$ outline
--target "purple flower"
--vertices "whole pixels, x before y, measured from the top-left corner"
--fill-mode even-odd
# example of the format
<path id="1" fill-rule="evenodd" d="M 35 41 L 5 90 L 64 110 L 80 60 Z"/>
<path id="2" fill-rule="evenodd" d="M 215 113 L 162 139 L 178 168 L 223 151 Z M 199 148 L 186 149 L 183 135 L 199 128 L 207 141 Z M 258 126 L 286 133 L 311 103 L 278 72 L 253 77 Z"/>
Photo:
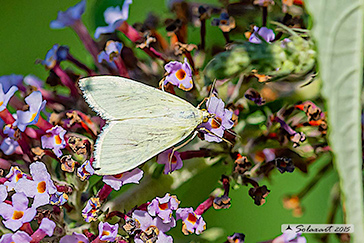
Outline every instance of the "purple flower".
<path id="1" fill-rule="evenodd" d="M 98 214 L 100 206 L 101 206 L 100 201 L 100 199 L 96 197 L 93 197 L 88 200 L 86 205 L 84 209 L 82 211 L 82 216 L 84 217 L 85 221 L 89 223 L 89 222 L 96 221 L 96 218 Z"/>
<path id="2" fill-rule="evenodd" d="M 176 151 L 175 151 L 171 160 L 171 162 L 169 161 L 173 149 L 169 149 L 165 151 L 158 155 L 157 159 L 157 163 L 166 165 L 165 166 L 164 169 L 164 174 L 167 174 L 172 172 L 175 170 L 182 168 L 183 164 L 183 162 L 181 158 L 180 157 L 180 153 Z"/>
<path id="3" fill-rule="evenodd" d="M 106 43 L 105 50 L 101 52 L 100 53 L 98 56 L 98 60 L 100 64 L 104 60 L 109 63 L 113 62 L 117 56 L 119 56 L 123 47 L 123 44 L 119 42 L 111 40 L 110 40 Z"/>
<path id="4" fill-rule="evenodd" d="M 58 14 L 57 19 L 50 22 L 50 28 L 55 29 L 59 29 L 73 25 L 76 21 L 81 19 L 81 17 L 85 10 L 86 4 L 86 0 L 82 0 L 82 1 L 72 7 L 68 8 L 65 12 L 59 11 Z"/>
<path id="5" fill-rule="evenodd" d="M 6 107 L 10 99 L 18 89 L 16 86 L 11 86 L 9 90 L 5 91 L 3 90 L 5 90 L 2 83 L 0 83 L 0 112 L 7 108 Z"/>
<path id="6" fill-rule="evenodd" d="M 113 242 L 117 236 L 119 224 L 112 225 L 106 222 L 105 223 L 101 222 L 100 222 L 98 226 L 99 234 L 98 236 L 100 240 L 105 241 L 109 241 Z"/>
<path id="7" fill-rule="evenodd" d="M 271 42 L 275 39 L 275 35 L 273 31 L 274 30 L 269 29 L 265 27 L 260 27 L 254 26 L 254 31 L 249 38 L 249 42 L 257 44 L 261 43 L 261 39 L 256 35 L 258 35 L 265 40 L 265 41 L 270 43 Z"/>
<path id="8" fill-rule="evenodd" d="M 1 144 L 0 147 L 4 154 L 9 155 L 13 154 L 17 149 L 21 150 L 17 141 L 16 140 L 16 132 L 12 127 L 12 125 L 8 124 L 9 125 L 5 125 L 3 131 L 5 135 L 6 133 L 9 137 L 4 139 Z"/>
<path id="9" fill-rule="evenodd" d="M 148 206 L 148 213 L 152 216 L 156 216 L 160 217 L 163 221 L 163 223 L 169 223 L 176 220 L 172 217 L 173 210 L 177 209 L 180 202 L 177 198 L 176 196 L 172 196 L 171 197 L 169 193 L 165 193 L 167 194 L 162 198 L 157 197 L 154 199 L 152 201 Z"/>
<path id="10" fill-rule="evenodd" d="M 217 135 L 217 136 L 214 135 L 209 133 L 205 133 L 205 140 L 211 142 L 220 142 L 223 140 L 222 139 L 218 137 L 223 137 L 224 131 L 224 130 L 232 128 L 234 124 L 235 123 L 231 120 L 233 112 L 229 110 L 224 108 L 225 104 L 222 100 L 216 97 L 212 96 L 207 102 L 207 109 L 210 114 L 214 114 L 215 116 L 214 117 L 209 119 L 207 123 L 203 123 L 202 125 L 208 129 L 208 130 Z"/>
<path id="11" fill-rule="evenodd" d="M 307 241 L 305 237 L 301 236 L 301 233 L 295 233 L 294 231 L 290 230 L 286 230 L 284 233 L 273 240 L 272 243 L 306 243 Z"/>
<path id="12" fill-rule="evenodd" d="M 96 29 L 94 37 L 97 39 L 101 34 L 110 33 L 114 32 L 122 23 L 128 19 L 129 11 L 129 5 L 132 4 L 132 0 L 125 0 L 123 4 L 122 8 L 120 11 L 120 6 L 112 7 L 107 8 L 104 13 L 105 22 L 109 25 L 104 27 L 99 27 Z"/>
<path id="13" fill-rule="evenodd" d="M 87 237 L 85 235 L 78 233 L 73 232 L 73 234 L 71 235 L 67 235 L 61 238 L 59 243 L 71 243 L 75 242 L 80 243 L 89 243 L 89 241 Z"/>
<path id="14" fill-rule="evenodd" d="M 165 235 L 164 232 L 165 232 L 169 231 L 171 227 L 175 227 L 175 221 L 167 224 L 164 224 L 161 219 L 157 217 L 153 219 L 148 213 L 149 212 L 139 210 L 135 210 L 132 215 L 133 219 L 135 219 L 140 224 L 140 228 L 143 232 L 138 236 L 140 237 L 134 239 L 135 243 L 141 243 L 146 242 L 142 240 L 146 237 L 146 230 L 148 233 L 148 235 L 154 235 L 155 239 L 156 240 L 152 242 L 161 243 L 166 243 L 173 242 L 173 238 L 170 236 Z"/>
<path id="15" fill-rule="evenodd" d="M 15 135 L 16 132 L 15 129 L 12 128 L 12 125 L 8 124 L 4 126 L 3 130 L 4 134 L 6 134 L 11 138 L 15 139 L 16 136 Z"/>
<path id="16" fill-rule="evenodd" d="M 201 234 L 205 229 L 206 228 L 206 224 L 201 215 L 198 215 L 194 212 L 192 207 L 188 208 L 181 208 L 177 209 L 176 213 L 177 219 L 182 219 L 183 222 L 182 231 L 185 235 L 187 235 L 191 233 Z"/>
<path id="17" fill-rule="evenodd" d="M 264 7 L 268 7 L 270 5 L 274 5 L 274 1 L 272 0 L 254 0 L 253 4 L 258 5 Z"/>
<path id="18" fill-rule="evenodd" d="M 256 104 L 260 106 L 266 103 L 265 102 L 265 101 L 259 92 L 252 88 L 250 88 L 245 92 L 244 96 L 246 96 L 244 97 L 252 101 Z"/>
<path id="19" fill-rule="evenodd" d="M 26 128 L 26 126 L 34 124 L 36 124 L 38 120 L 40 115 L 40 111 L 45 108 L 46 101 L 43 101 L 41 92 L 39 91 L 35 91 L 25 98 L 25 102 L 29 105 L 29 110 L 25 111 L 22 111 L 18 110 L 17 113 L 17 118 L 13 125 L 18 127 L 23 133 Z"/>
<path id="20" fill-rule="evenodd" d="M 92 166 L 90 161 L 88 160 L 86 160 L 77 170 L 77 176 L 83 181 L 89 178 L 90 176 L 94 174 L 94 170 Z"/>
<path id="21" fill-rule="evenodd" d="M 36 87 L 38 89 L 42 88 L 42 87 L 44 83 L 43 81 L 34 75 L 31 75 L 31 74 L 24 77 L 24 83 L 28 85 Z"/>
<path id="22" fill-rule="evenodd" d="M 12 191 L 15 187 L 15 186 L 19 179 L 23 178 L 24 176 L 26 179 L 27 175 L 20 170 L 18 166 L 12 166 L 9 172 L 6 176 L 7 180 L 4 184 L 7 188 L 8 191 Z"/>
<path id="23" fill-rule="evenodd" d="M 6 199 L 8 194 L 7 193 L 7 189 L 5 185 L 0 185 L 0 202 L 2 202 Z"/>
<path id="24" fill-rule="evenodd" d="M 104 182 L 115 190 L 119 190 L 121 187 L 122 186 L 129 183 L 134 183 L 139 184 L 139 182 L 143 176 L 144 172 L 141 169 L 137 168 L 133 170 L 133 171 L 121 173 L 122 174 L 113 175 L 109 175 L 103 176 L 103 180 Z"/>
<path id="25" fill-rule="evenodd" d="M 3 140 L 0 146 L 1 151 L 2 150 L 5 155 L 10 155 L 14 153 L 19 146 L 18 142 L 13 139 L 9 137 Z"/>
<path id="26" fill-rule="evenodd" d="M 229 236 L 227 237 L 228 241 L 226 242 L 233 243 L 244 243 L 245 241 L 244 242 L 245 238 L 245 235 L 242 233 L 235 233 L 231 236 Z"/>
<path id="27" fill-rule="evenodd" d="M 59 46 L 59 44 L 55 44 L 47 53 L 45 59 L 40 62 L 48 68 L 48 69 L 52 69 L 56 64 L 61 62 L 62 61 L 66 60 L 68 54 L 69 48 L 66 46 Z"/>
<path id="28" fill-rule="evenodd" d="M 40 206 L 45 205 L 49 203 L 50 194 L 54 194 L 57 190 L 44 164 L 40 162 L 35 162 L 30 165 L 30 174 L 32 175 L 33 181 L 25 178 L 21 178 L 15 186 L 15 191 L 19 192 L 23 192 L 28 197 L 34 198 L 33 205 L 36 208 Z"/>
<path id="29" fill-rule="evenodd" d="M 50 196 L 50 202 L 53 206 L 54 205 L 60 206 L 67 202 L 68 198 L 68 195 L 66 193 L 57 191 L 55 193 Z"/>
<path id="30" fill-rule="evenodd" d="M 27 243 L 31 242 L 32 239 L 26 232 L 22 231 L 17 231 L 16 233 L 12 234 L 13 233 L 4 234 L 0 239 L 0 243 Z"/>
<path id="31" fill-rule="evenodd" d="M 6 227 L 14 231 L 15 231 L 20 228 L 23 224 L 23 223 L 30 222 L 34 217 L 36 213 L 36 210 L 34 206 L 30 208 L 28 208 L 28 198 L 22 193 L 15 193 L 12 197 L 12 205 L 10 205 L 6 203 L 0 203 L 0 214 L 4 219 L 3 224 L 4 222 L 5 228 Z"/>
<path id="32" fill-rule="evenodd" d="M 65 148 L 66 146 L 66 142 L 64 138 L 64 136 L 66 132 L 67 131 L 58 125 L 46 131 L 47 134 L 41 137 L 42 147 L 44 149 L 49 148 L 47 149 L 52 149 L 56 156 L 59 157 L 63 154 L 62 153 L 61 149 Z"/>
<path id="33" fill-rule="evenodd" d="M 287 48 L 288 47 L 288 43 L 293 42 L 288 38 L 286 38 L 281 41 L 281 45 L 279 45 L 283 48 Z"/>
<path id="34" fill-rule="evenodd" d="M 221 13 L 219 18 L 215 18 L 211 21 L 211 25 L 213 26 L 217 26 L 224 32 L 228 32 L 236 27 L 235 20 L 233 17 L 228 15 L 228 13 L 224 12 L 222 13 Z"/>
<path id="35" fill-rule="evenodd" d="M 276 122 L 280 123 L 282 129 L 284 129 L 287 133 L 289 138 L 293 143 L 293 147 L 295 148 L 299 146 L 300 146 L 300 144 L 306 140 L 306 137 L 304 133 L 302 132 L 297 132 L 290 127 L 284 120 L 278 117 L 276 117 L 274 118 Z"/>
<path id="36" fill-rule="evenodd" d="M 183 65 L 181 62 L 175 61 L 174 61 L 167 63 L 164 67 L 168 74 L 167 75 L 164 81 L 165 86 L 168 82 L 174 85 L 183 90 L 188 91 L 192 89 L 193 87 L 192 75 L 192 71 L 190 66 L 188 63 L 186 58 L 185 57 Z"/>
<path id="37" fill-rule="evenodd" d="M 4 93 L 8 93 L 12 86 L 16 86 L 21 85 L 23 81 L 23 76 L 21 75 L 17 75 L 13 74 L 11 75 L 5 75 L 0 77 L 0 84 L 2 84 L 2 89 Z"/>
<path id="38" fill-rule="evenodd" d="M 43 239 L 46 235 L 51 236 L 53 235 L 56 224 L 52 221 L 46 217 L 45 216 L 42 220 L 38 229 L 32 236 L 34 238 L 39 239 Z"/>

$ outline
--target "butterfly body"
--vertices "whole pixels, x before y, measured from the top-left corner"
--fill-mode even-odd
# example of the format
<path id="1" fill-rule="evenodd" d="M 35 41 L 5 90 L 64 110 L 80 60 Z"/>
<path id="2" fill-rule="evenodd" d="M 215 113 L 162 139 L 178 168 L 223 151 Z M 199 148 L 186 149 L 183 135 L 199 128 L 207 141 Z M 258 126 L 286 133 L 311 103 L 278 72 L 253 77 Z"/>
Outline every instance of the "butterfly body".
<path id="1" fill-rule="evenodd" d="M 187 138 L 208 115 L 208 113 L 195 107 L 188 102 L 176 96 L 132 80 L 125 78 L 110 76 L 98 76 L 81 79 L 79 83 L 81 89 L 87 102 L 101 117 L 107 121 L 95 144 L 95 150 L 94 154 L 96 174 L 103 175 L 112 175 L 122 173 L 132 169 L 152 158 L 156 155 Z"/>

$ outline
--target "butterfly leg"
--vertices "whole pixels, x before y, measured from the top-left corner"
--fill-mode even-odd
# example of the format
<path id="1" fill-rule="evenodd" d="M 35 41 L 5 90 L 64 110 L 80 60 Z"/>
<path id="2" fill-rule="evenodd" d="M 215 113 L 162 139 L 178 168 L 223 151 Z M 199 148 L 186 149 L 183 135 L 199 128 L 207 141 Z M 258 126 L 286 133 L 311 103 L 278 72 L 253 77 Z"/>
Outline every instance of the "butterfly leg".
<path id="1" fill-rule="evenodd" d="M 161 79 L 159 83 L 159 87 L 161 87 L 162 91 L 166 91 L 164 89 L 164 82 L 168 74 L 168 73 L 164 75 L 162 79 Z"/>
<path id="2" fill-rule="evenodd" d="M 197 129 L 201 130 L 199 131 L 203 131 L 208 133 L 221 139 L 225 142 L 232 146 L 233 144 L 229 141 L 226 139 L 222 137 L 207 129 L 207 128 L 202 127 Z"/>
<path id="3" fill-rule="evenodd" d="M 212 84 L 209 96 L 204 98 L 201 102 L 197 107 L 198 108 L 200 108 L 204 102 L 208 101 L 208 100 L 213 94 L 213 89 L 214 89 L 216 82 L 216 78 L 213 82 L 213 84 Z"/>
<path id="4" fill-rule="evenodd" d="M 174 152 L 183 147 L 186 145 L 195 138 L 198 133 L 198 131 L 195 131 L 193 135 L 183 143 L 182 144 L 178 146 L 173 148 L 169 158 L 169 170 L 171 173 L 172 169 L 171 170 L 172 163 L 172 159 L 174 155 Z"/>
<path id="5" fill-rule="evenodd" d="M 201 104 L 197 105 L 198 110 L 203 104 L 205 102 L 208 100 L 208 97 L 206 97 L 199 103 Z"/>

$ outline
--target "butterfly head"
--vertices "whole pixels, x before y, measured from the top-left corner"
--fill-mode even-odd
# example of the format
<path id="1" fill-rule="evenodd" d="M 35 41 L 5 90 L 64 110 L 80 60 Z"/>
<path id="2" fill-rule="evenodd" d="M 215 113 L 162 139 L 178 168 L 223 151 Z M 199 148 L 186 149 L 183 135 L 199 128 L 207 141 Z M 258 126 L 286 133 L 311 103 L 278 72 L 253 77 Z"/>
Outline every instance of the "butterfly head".
<path id="1" fill-rule="evenodd" d="M 203 121 L 202 119 L 203 123 L 209 122 L 208 121 L 209 119 L 213 117 L 214 117 L 214 115 L 209 113 L 206 109 L 201 109 L 203 113 L 202 112 Z"/>

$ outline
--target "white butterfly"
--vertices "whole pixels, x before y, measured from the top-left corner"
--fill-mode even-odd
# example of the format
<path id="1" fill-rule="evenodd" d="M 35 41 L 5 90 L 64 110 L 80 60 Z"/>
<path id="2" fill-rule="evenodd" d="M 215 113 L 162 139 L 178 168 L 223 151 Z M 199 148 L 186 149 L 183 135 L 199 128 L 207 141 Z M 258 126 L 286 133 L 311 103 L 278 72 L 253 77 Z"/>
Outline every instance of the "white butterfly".
<path id="1" fill-rule="evenodd" d="M 165 150 L 187 138 L 196 128 L 200 124 L 207 121 L 211 116 L 206 110 L 202 110 L 195 107 L 186 101 L 174 95 L 126 78 L 111 76 L 96 76 L 82 79 L 78 82 L 87 102 L 102 118 L 107 120 L 107 124 L 103 129 L 96 142 L 94 156 L 95 161 L 94 165 L 96 174 L 103 175 L 112 175 L 122 173 L 130 170 L 138 166 Z"/>

